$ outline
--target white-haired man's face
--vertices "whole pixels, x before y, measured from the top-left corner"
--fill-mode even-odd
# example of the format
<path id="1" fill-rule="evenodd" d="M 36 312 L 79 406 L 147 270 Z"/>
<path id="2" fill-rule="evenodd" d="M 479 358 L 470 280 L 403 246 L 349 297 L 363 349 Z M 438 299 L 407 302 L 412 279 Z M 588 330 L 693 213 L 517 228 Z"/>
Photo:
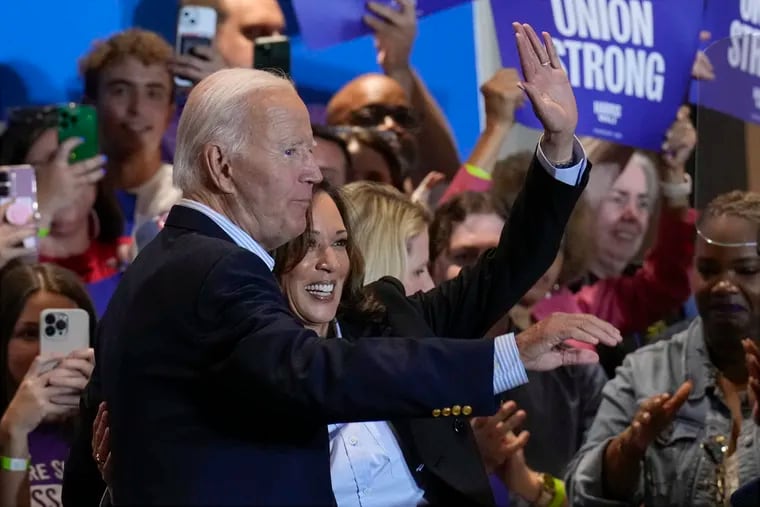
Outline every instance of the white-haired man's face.
<path id="1" fill-rule="evenodd" d="M 283 88 L 266 90 L 254 99 L 255 107 L 248 112 L 251 116 L 251 139 L 242 152 L 232 158 L 232 179 L 234 206 L 236 222 L 240 225 L 267 249 L 273 249 L 295 238 L 305 231 L 307 212 L 311 204 L 313 185 L 322 180 L 322 174 L 312 152 L 314 145 L 309 115 L 306 107 L 293 88 Z"/>

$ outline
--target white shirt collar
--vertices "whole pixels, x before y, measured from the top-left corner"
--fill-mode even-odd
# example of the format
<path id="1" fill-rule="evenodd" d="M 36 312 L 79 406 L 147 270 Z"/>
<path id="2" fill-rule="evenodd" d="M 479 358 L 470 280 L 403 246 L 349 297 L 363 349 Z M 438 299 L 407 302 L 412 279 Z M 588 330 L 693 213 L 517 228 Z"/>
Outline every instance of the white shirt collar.
<path id="1" fill-rule="evenodd" d="M 227 217 L 221 214 L 207 206 L 197 201 L 183 198 L 177 204 L 197 211 L 205 215 L 223 230 L 238 246 L 247 250 L 255 254 L 266 264 L 270 271 L 274 269 L 274 259 L 258 242 L 247 233 L 235 224 Z"/>

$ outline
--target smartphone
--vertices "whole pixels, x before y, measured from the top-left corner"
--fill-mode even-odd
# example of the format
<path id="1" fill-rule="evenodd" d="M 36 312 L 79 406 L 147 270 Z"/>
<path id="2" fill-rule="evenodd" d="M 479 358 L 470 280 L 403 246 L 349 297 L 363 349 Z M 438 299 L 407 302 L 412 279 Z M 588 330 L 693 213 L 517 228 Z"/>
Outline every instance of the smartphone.
<path id="1" fill-rule="evenodd" d="M 30 165 L 10 165 L 8 166 L 0 166 L 0 205 L 11 203 L 1 220 L 14 225 L 25 225 L 38 218 L 37 183 L 35 169 Z M 37 249 L 37 239 L 35 235 L 23 241 L 23 247 Z"/>
<path id="2" fill-rule="evenodd" d="M 99 147 L 97 113 L 93 106 L 73 103 L 69 103 L 58 107 L 58 135 L 59 143 L 74 137 L 82 138 L 83 142 L 74 149 L 70 155 L 70 162 L 74 163 L 94 157 L 100 153 Z"/>
<path id="3" fill-rule="evenodd" d="M 274 36 L 260 37 L 255 39 L 254 48 L 254 68 L 256 69 L 269 71 L 287 76 L 290 76 L 290 63 L 291 58 L 290 51 L 290 43 L 288 37 L 281 35 L 272 35 Z"/>
<path id="4" fill-rule="evenodd" d="M 188 5 L 181 8 L 178 13 L 177 21 L 176 44 L 175 53 L 182 55 L 189 54 L 194 47 L 199 46 L 211 46 L 216 35 L 217 21 L 217 13 L 214 8 L 203 6 Z M 188 80 L 175 76 L 175 84 L 180 87 L 190 87 L 193 83 Z"/>
<path id="5" fill-rule="evenodd" d="M 67 355 L 76 350 L 84 349 L 90 347 L 90 339 L 89 335 L 90 323 L 89 313 L 82 309 L 46 309 L 41 312 L 39 328 L 40 353 L 44 355 L 55 354 Z"/>

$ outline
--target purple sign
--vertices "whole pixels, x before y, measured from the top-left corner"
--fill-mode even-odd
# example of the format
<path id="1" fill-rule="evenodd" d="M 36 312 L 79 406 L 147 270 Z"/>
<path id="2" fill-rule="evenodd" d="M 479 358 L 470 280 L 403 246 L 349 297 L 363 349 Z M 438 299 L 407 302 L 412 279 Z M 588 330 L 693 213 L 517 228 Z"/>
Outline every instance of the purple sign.
<path id="1" fill-rule="evenodd" d="M 503 66 L 520 68 L 511 23 L 515 21 L 530 23 L 536 30 L 549 32 L 575 92 L 579 113 L 578 133 L 640 148 L 659 151 L 666 131 L 674 121 L 678 108 L 687 98 L 693 60 L 699 43 L 698 36 L 702 23 L 702 0 L 532 0 L 528 1 L 491 0 Z M 517 111 L 517 120 L 527 127 L 542 128 L 529 107 Z"/>
<path id="2" fill-rule="evenodd" d="M 705 51 L 713 66 L 716 78 L 712 81 L 706 81 L 698 83 L 697 100 L 700 105 L 749 122 L 760 123 L 760 0 L 744 0 L 722 1 L 709 0 L 705 15 L 705 23 L 713 33 L 713 42 Z"/>
<path id="3" fill-rule="evenodd" d="M 323 48 L 363 36 L 372 33 L 372 29 L 364 23 L 363 16 L 369 13 L 366 7 L 368 0 L 292 0 L 292 4 L 299 22 L 301 34 L 307 46 L 313 49 Z M 466 3 L 471 0 L 418 0 L 416 6 L 418 18 L 432 13 Z M 393 0 L 374 0 L 378 3 L 387 5 L 397 8 L 397 3 Z"/>

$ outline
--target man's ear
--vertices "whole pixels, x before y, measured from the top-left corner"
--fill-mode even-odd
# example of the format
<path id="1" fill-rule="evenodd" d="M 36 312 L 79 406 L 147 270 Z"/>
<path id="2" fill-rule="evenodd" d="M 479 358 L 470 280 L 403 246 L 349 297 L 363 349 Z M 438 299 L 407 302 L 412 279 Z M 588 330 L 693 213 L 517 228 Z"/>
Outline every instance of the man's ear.
<path id="1" fill-rule="evenodd" d="M 229 159 L 219 145 L 213 144 L 205 144 L 202 150 L 202 162 L 207 171 L 207 176 L 212 189 L 216 192 L 226 194 L 232 194 L 236 191 L 232 176 L 233 169 Z"/>

